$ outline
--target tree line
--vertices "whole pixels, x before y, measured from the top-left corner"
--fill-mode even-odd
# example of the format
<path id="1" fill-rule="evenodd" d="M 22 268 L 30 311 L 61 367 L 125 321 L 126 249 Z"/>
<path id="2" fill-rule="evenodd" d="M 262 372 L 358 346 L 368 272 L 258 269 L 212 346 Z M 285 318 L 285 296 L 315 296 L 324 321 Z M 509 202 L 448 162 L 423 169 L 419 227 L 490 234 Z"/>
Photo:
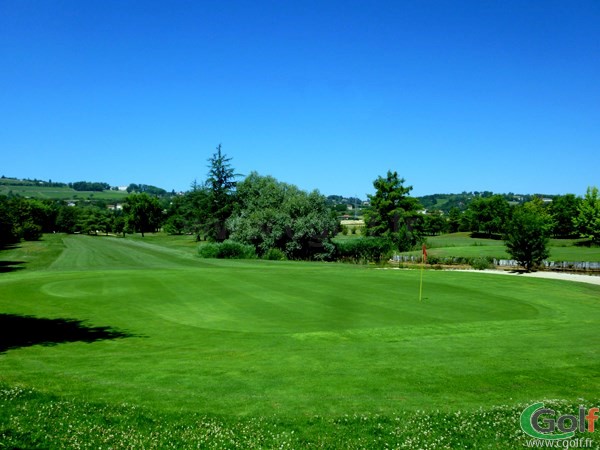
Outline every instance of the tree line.
<path id="1" fill-rule="evenodd" d="M 206 180 L 202 183 L 194 182 L 189 191 L 181 195 L 166 195 L 164 190 L 147 185 L 130 185 L 128 195 L 121 207 L 98 200 L 89 200 L 74 206 L 63 201 L 0 196 L 0 245 L 17 242 L 21 239 L 38 240 L 43 233 L 54 232 L 100 234 L 146 233 L 163 230 L 169 234 L 192 234 L 197 241 L 209 241 L 216 245 L 211 251 L 214 255 L 234 253 L 235 244 L 239 244 L 240 254 L 248 255 L 248 247 L 258 257 L 317 260 L 383 260 L 393 252 L 418 248 L 428 236 L 448 232 L 465 231 L 515 242 L 514 247 L 526 247 L 535 239 L 544 241 L 551 237 L 585 237 L 600 245 L 600 201 L 597 188 L 590 187 L 583 198 L 570 194 L 555 197 L 549 204 L 536 197 L 522 205 L 512 205 L 505 196 L 485 193 L 471 200 L 465 210 L 453 206 L 447 214 L 435 210 L 426 213 L 418 199 L 410 196 L 412 188 L 395 172 L 390 171 L 373 181 L 375 193 L 368 196 L 370 204 L 363 209 L 365 225 L 360 237 L 344 240 L 333 240 L 340 230 L 337 211 L 331 200 L 316 191 L 308 192 L 274 178 L 253 172 L 245 177 L 236 174 L 231 161 L 219 145 L 209 159 Z M 217 247 L 227 242 L 226 252 Z M 523 234 L 527 229 L 530 234 L 523 239 Z"/>

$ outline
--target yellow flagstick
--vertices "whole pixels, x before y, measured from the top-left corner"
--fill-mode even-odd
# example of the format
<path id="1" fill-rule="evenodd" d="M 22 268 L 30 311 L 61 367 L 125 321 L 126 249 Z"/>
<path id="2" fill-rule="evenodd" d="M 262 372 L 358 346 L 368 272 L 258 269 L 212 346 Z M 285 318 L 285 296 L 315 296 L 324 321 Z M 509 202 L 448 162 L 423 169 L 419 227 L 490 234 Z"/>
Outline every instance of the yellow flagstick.
<path id="1" fill-rule="evenodd" d="M 425 244 L 423 244 L 423 252 L 421 268 L 420 279 L 419 302 L 420 301 L 422 301 L 422 294 L 423 280 L 423 276 L 424 266 L 427 256 L 427 254 Z"/>

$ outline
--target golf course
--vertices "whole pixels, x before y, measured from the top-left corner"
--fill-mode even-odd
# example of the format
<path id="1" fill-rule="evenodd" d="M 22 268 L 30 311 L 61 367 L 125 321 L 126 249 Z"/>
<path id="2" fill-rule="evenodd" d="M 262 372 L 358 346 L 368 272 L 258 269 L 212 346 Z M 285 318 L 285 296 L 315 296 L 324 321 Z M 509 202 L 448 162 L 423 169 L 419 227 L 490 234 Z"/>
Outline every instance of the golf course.
<path id="1" fill-rule="evenodd" d="M 201 259 L 197 255 L 197 246 L 190 237 L 129 238 L 52 234 L 37 242 L 27 242 L 1 253 L 0 296 L 0 448 L 427 448 L 520 448 L 528 437 L 519 430 L 519 415 L 525 406 L 542 400 L 571 412 L 579 405 L 597 406 L 600 399 L 600 360 L 598 334 L 600 327 L 600 286 L 563 281 L 432 270 L 423 272 L 423 300 L 419 301 L 420 270 L 381 270 L 368 265 L 282 261 Z"/>

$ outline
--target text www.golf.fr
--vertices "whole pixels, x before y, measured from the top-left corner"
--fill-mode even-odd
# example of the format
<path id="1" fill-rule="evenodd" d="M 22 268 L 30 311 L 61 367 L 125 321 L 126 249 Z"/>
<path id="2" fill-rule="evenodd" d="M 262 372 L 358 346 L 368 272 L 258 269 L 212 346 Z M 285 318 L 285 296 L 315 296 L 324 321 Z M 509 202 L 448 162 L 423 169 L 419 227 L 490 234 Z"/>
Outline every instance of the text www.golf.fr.
<path id="1" fill-rule="evenodd" d="M 525 447 L 530 448 L 561 448 L 565 449 L 572 448 L 593 448 L 594 443 L 592 439 L 588 438 L 581 438 L 577 439 L 552 440 L 540 439 L 531 439 L 525 442 Z"/>

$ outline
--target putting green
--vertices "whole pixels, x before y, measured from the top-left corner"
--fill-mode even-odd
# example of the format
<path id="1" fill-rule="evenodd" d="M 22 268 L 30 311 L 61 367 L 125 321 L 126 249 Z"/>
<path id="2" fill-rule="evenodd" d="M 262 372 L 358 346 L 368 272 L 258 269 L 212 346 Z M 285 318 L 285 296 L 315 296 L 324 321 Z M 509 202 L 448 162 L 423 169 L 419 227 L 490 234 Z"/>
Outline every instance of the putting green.
<path id="1" fill-rule="evenodd" d="M 23 347 L 0 354 L 0 382 L 20 384 L 64 396 L 108 402 L 129 402 L 161 409 L 232 414 L 343 414 L 351 412 L 390 412 L 400 409 L 475 408 L 483 405 L 533 401 L 548 398 L 598 398 L 600 358 L 596 345 L 600 320 L 600 287 L 577 283 L 468 273 L 428 271 L 424 274 L 424 301 L 418 302 L 418 271 L 376 270 L 352 265 L 286 262 L 201 260 L 182 251 L 124 239 L 65 236 L 65 250 L 47 270 L 14 272 L 0 277 L 0 312 L 48 318 L 79 319 L 93 327 L 107 326 L 132 335 L 122 339 Z"/>

